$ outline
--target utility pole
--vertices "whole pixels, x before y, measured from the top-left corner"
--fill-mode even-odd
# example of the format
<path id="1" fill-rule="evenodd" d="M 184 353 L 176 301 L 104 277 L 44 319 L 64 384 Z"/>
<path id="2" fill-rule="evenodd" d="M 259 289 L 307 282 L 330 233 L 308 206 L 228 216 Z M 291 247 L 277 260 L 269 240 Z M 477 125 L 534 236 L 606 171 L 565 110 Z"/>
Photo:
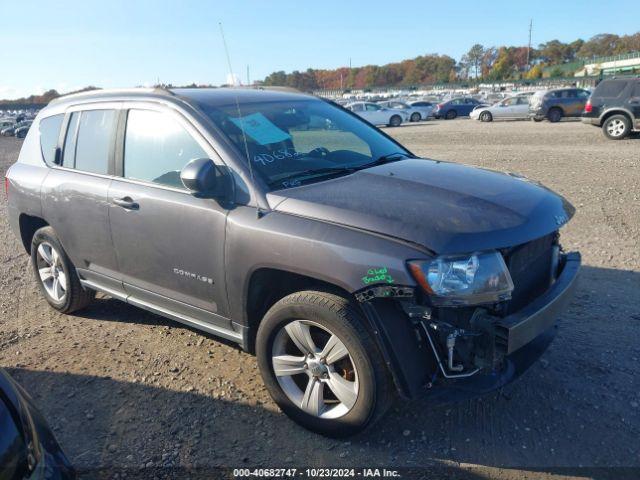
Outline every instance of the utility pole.
<path id="1" fill-rule="evenodd" d="M 530 54 L 532 39 L 532 26 L 533 22 L 531 18 L 530 22 L 529 31 L 529 38 L 527 52 L 527 65 L 526 69 L 529 70 L 530 64 Z"/>

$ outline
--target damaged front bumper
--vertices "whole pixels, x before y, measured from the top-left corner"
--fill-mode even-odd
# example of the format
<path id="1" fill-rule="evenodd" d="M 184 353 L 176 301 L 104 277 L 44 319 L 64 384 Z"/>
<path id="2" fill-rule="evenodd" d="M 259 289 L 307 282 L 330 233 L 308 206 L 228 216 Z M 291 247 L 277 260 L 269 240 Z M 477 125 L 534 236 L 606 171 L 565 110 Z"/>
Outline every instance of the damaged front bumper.
<path id="1" fill-rule="evenodd" d="M 382 349 L 400 392 L 405 397 L 427 396 L 444 401 L 457 400 L 481 395 L 506 385 L 520 376 L 543 354 L 555 336 L 557 319 L 573 297 L 581 261 L 580 253 L 574 252 L 562 256 L 556 278 L 546 291 L 519 311 L 506 316 L 493 315 L 483 309 L 477 309 L 472 323 L 475 328 L 469 329 L 463 334 L 473 337 L 470 341 L 472 356 L 463 361 L 455 349 L 455 341 L 449 342 L 451 334 L 439 338 L 433 323 L 439 323 L 425 310 L 418 306 L 404 306 L 406 323 L 399 321 L 397 310 L 392 309 L 387 302 L 380 298 L 362 303 L 364 312 L 383 344 Z M 455 327 L 456 333 L 466 331 Z M 405 333 L 409 330 L 413 331 L 413 336 Z"/>
<path id="2" fill-rule="evenodd" d="M 474 396 L 484 394 L 501 387 L 516 379 L 530 367 L 546 350 L 555 336 L 557 319 L 571 301 L 577 284 L 577 278 L 581 263 L 581 258 L 579 252 L 573 252 L 564 256 L 559 275 L 547 291 L 521 310 L 505 317 L 495 317 L 485 314 L 481 324 L 492 326 L 491 335 L 493 354 L 500 358 L 500 369 L 478 369 L 460 373 L 448 371 L 447 365 L 439 357 L 436 347 L 430 343 L 438 361 L 441 376 L 434 378 L 431 387 L 436 385 L 441 388 L 430 388 L 430 396 L 441 397 L 447 400 Z M 430 342 L 432 342 L 428 329 L 423 321 L 424 330 Z"/>

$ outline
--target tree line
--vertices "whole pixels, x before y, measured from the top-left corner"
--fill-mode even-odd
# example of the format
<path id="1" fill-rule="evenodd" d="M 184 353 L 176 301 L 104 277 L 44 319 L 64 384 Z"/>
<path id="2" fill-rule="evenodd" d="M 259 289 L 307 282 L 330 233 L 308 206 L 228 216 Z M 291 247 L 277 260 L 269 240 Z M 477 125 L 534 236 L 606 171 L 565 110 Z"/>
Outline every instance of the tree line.
<path id="1" fill-rule="evenodd" d="M 281 71 L 271 73 L 260 83 L 266 86 L 285 86 L 307 91 L 321 89 L 359 89 L 379 86 L 405 86 L 473 80 L 485 80 L 496 81 L 505 80 L 536 79 L 545 76 L 558 77 L 574 73 L 562 68 L 576 63 L 576 70 L 581 62 L 586 62 L 593 57 L 614 55 L 640 51 L 640 32 L 631 35 L 599 34 L 586 41 L 581 39 L 569 43 L 553 40 L 529 49 L 525 46 L 486 47 L 476 43 L 457 61 L 448 55 L 430 54 L 380 66 L 372 65 L 352 68 L 344 67 L 333 69 L 310 69 L 288 73 Z"/>
<path id="2" fill-rule="evenodd" d="M 0 100 L 0 108 L 4 109 L 21 108 L 25 106 L 34 107 L 41 107 L 46 105 L 51 101 L 61 96 L 61 95 L 56 89 L 50 89 L 39 95 L 32 95 L 12 100 Z M 66 93 L 67 94 L 78 93 L 97 89 L 97 87 L 91 86 L 82 89 Z"/>

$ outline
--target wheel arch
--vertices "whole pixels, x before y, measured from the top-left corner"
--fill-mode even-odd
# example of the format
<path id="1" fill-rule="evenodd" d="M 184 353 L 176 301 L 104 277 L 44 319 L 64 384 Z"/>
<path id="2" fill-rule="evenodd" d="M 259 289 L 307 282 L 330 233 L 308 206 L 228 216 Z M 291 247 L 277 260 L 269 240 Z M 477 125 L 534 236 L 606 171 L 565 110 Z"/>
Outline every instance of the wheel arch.
<path id="1" fill-rule="evenodd" d="M 378 298 L 363 303 L 357 302 L 352 294 L 338 284 L 288 271 L 272 268 L 260 268 L 253 272 L 249 281 L 247 295 L 245 300 L 248 324 L 245 333 L 243 348 L 254 355 L 257 330 L 265 314 L 278 300 L 294 292 L 305 290 L 317 290 L 342 296 L 353 301 L 365 321 L 366 326 L 378 347 L 399 395 L 405 398 L 414 398 L 423 387 L 425 379 L 436 371 L 436 364 L 430 354 L 417 339 L 417 334 L 395 300 Z"/>
<path id="2" fill-rule="evenodd" d="M 616 108 L 611 108 L 602 113 L 599 120 L 601 126 L 605 121 L 609 118 L 614 115 L 623 115 L 627 117 L 631 124 L 633 129 L 634 117 L 631 112 L 623 108 L 619 107 L 614 107 Z"/>
<path id="3" fill-rule="evenodd" d="M 18 222 L 21 240 L 26 253 L 31 254 L 31 243 L 34 235 L 37 230 L 43 227 L 49 226 L 49 223 L 40 217 L 28 215 L 23 213 L 24 214 L 20 214 Z"/>
<path id="4" fill-rule="evenodd" d="M 250 353 L 255 353 L 255 340 L 258 327 L 265 314 L 277 301 L 294 292 L 313 289 L 337 294 L 353 300 L 351 293 L 342 285 L 321 279 L 279 268 L 261 267 L 252 272 L 247 282 L 244 298 L 246 317 L 246 325 L 245 338 L 242 347 Z"/>

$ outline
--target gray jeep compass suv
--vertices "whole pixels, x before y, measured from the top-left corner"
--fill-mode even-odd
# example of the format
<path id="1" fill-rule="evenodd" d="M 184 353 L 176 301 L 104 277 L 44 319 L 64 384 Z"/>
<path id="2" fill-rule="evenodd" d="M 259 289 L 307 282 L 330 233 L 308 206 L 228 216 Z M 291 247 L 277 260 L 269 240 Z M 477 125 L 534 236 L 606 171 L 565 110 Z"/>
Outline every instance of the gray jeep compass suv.
<path id="1" fill-rule="evenodd" d="M 255 352 L 265 386 L 283 411 L 305 427 L 329 436 L 347 436 L 360 430 L 384 413 L 395 396 L 457 398 L 483 393 L 512 381 L 540 356 L 553 337 L 555 320 L 571 296 L 580 263 L 579 253 L 563 253 L 558 232 L 575 211 L 560 195 L 524 178 L 451 163 L 418 158 L 381 131 L 335 104 L 302 94 L 248 89 L 161 89 L 93 92 L 60 98 L 41 111 L 28 134 L 17 162 L 8 170 L 6 182 L 10 222 L 31 260 L 37 284 L 52 307 L 66 314 L 87 306 L 97 291 L 240 344 L 244 350 Z"/>

